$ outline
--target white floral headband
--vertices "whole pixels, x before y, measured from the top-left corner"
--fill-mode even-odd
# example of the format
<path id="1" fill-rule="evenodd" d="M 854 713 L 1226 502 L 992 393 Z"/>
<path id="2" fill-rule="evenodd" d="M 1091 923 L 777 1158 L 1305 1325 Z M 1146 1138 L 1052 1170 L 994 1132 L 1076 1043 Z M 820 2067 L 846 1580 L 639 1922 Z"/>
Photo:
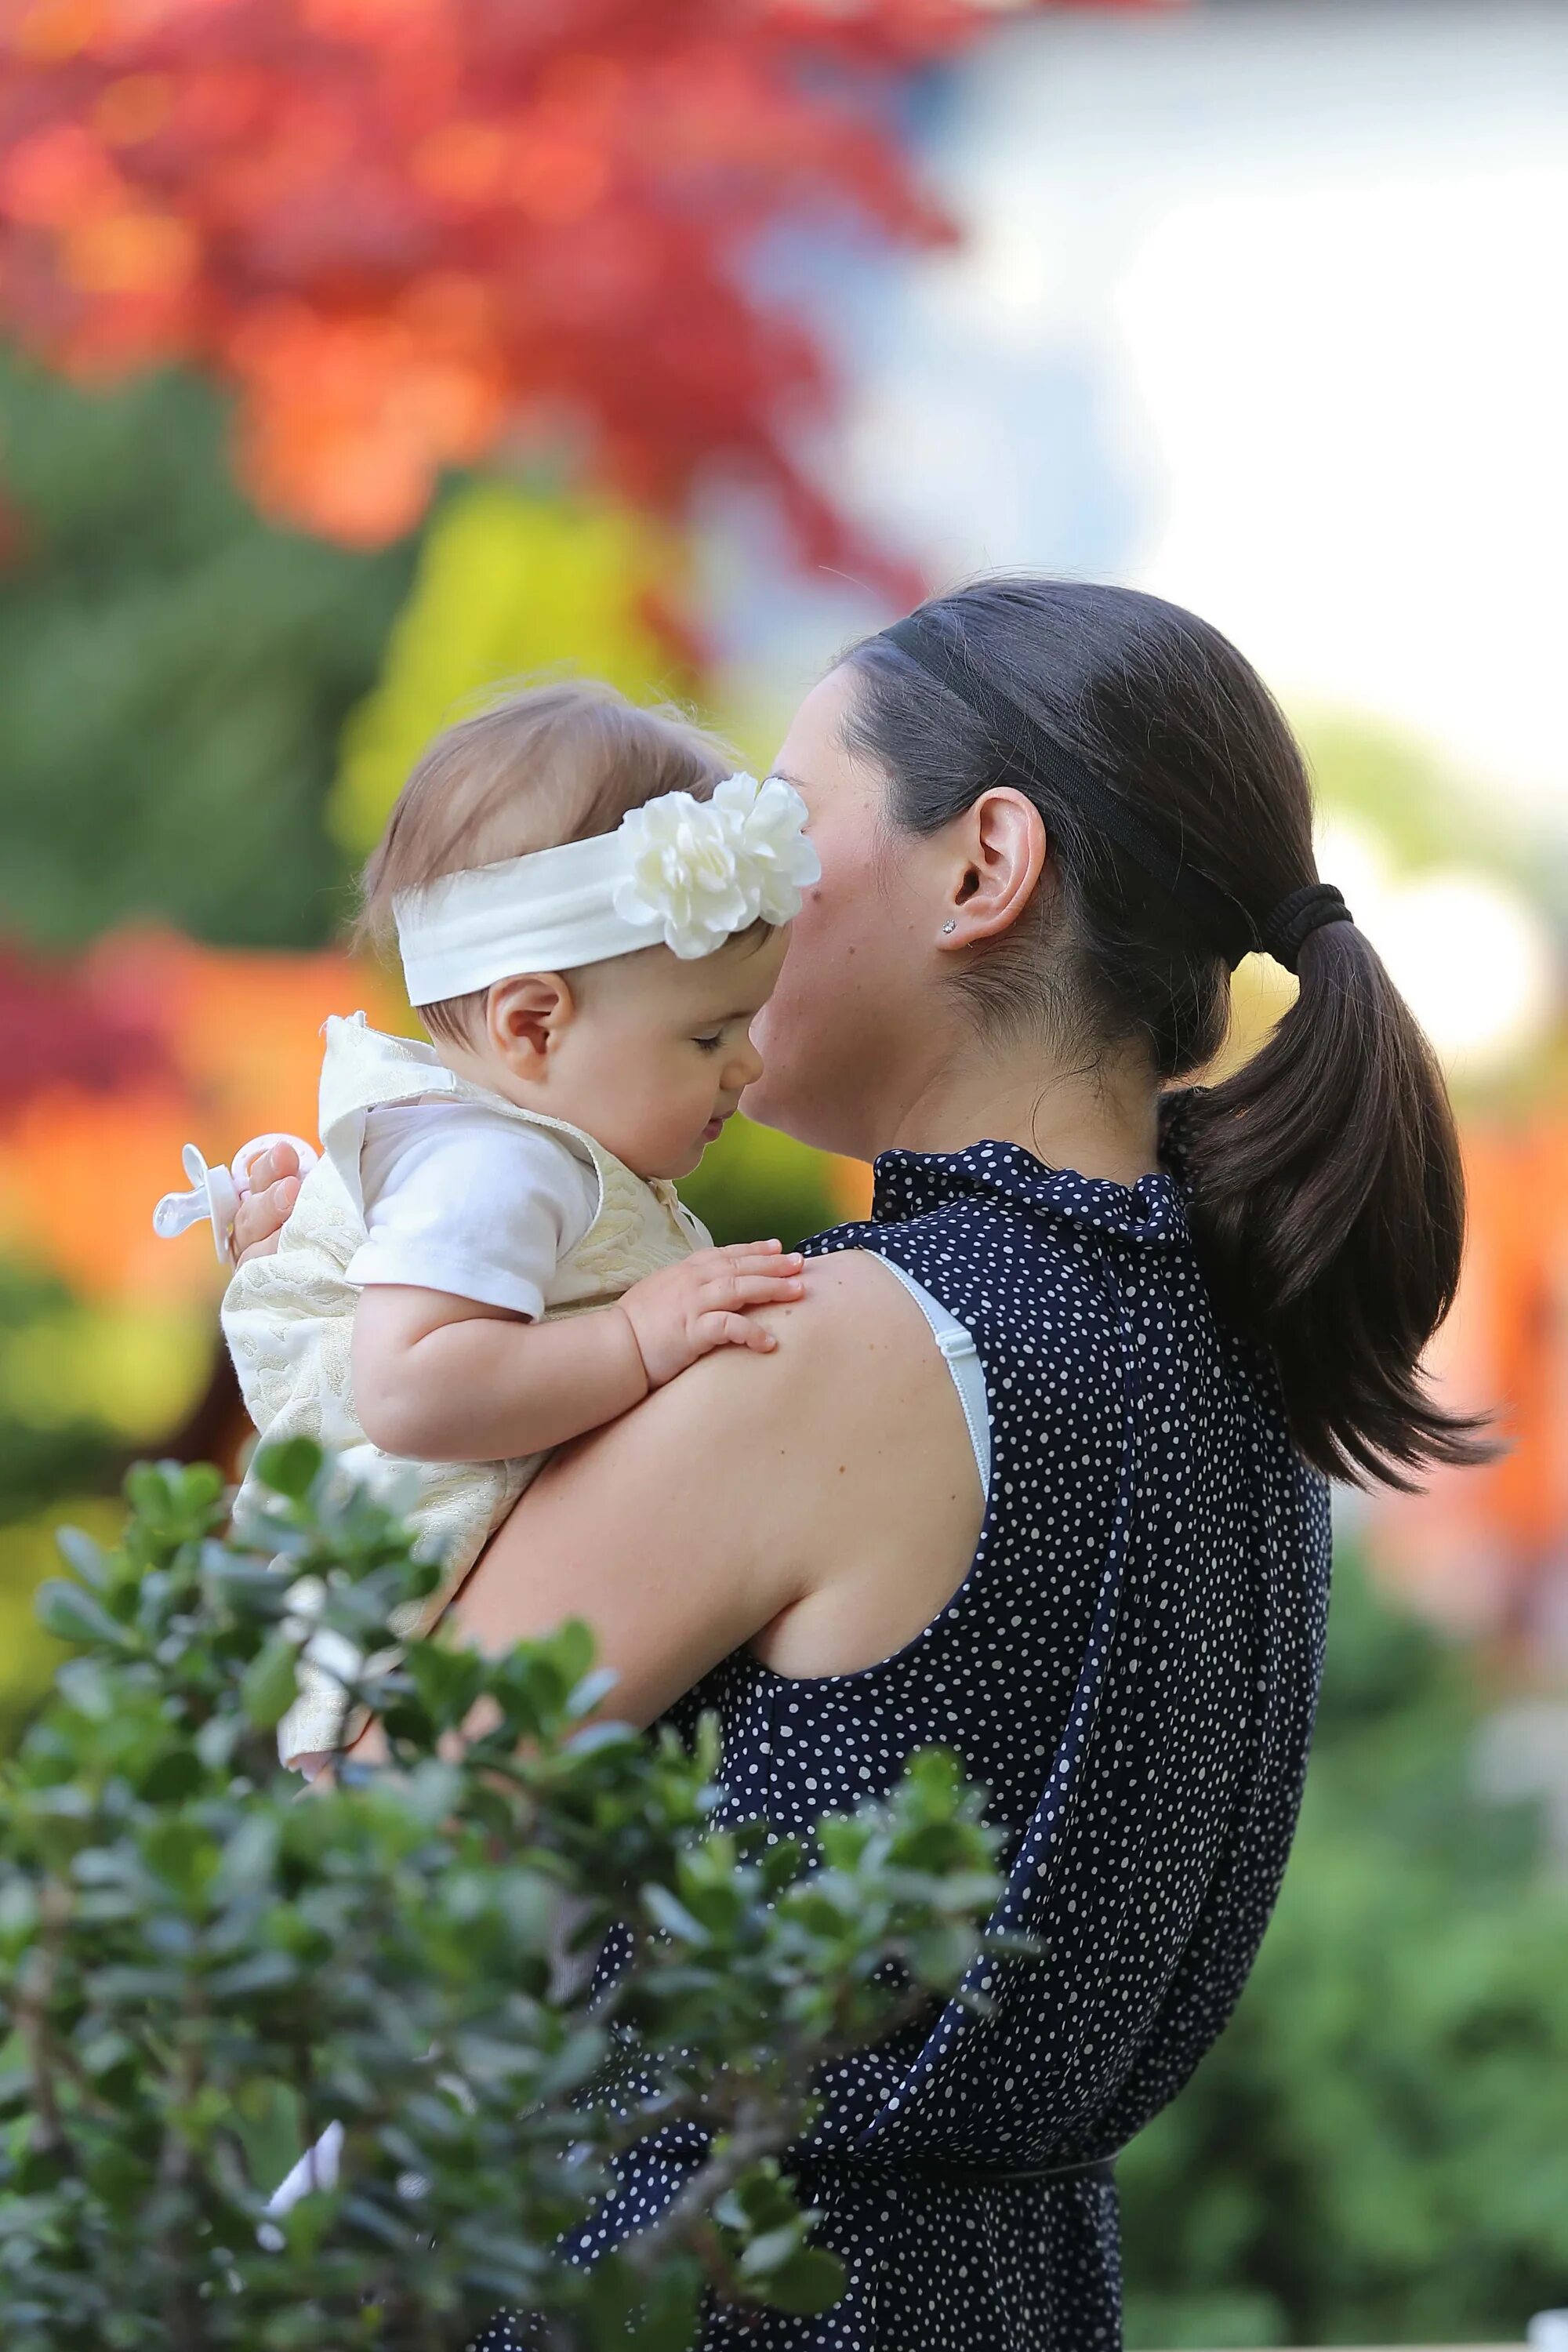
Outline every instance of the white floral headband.
<path id="1" fill-rule="evenodd" d="M 394 908 L 408 1000 L 416 1006 L 442 1002 L 520 973 L 572 970 L 662 943 L 682 961 L 705 957 L 755 922 L 786 923 L 800 910 L 802 890 L 820 877 L 820 860 L 805 835 L 807 810 L 797 791 L 781 779 L 737 774 L 720 783 L 707 803 L 679 791 L 630 811 L 615 832 L 443 878 L 426 889 L 399 895 Z"/>

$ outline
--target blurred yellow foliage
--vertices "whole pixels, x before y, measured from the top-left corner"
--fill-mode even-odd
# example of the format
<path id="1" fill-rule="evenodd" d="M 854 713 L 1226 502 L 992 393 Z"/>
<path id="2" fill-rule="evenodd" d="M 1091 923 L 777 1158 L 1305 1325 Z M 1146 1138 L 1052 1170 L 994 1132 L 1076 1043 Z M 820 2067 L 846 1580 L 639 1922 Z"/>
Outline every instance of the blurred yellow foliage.
<path id="1" fill-rule="evenodd" d="M 35 1427 L 64 1426 L 86 1415 L 130 1444 L 155 1442 L 184 1420 L 200 1395 L 210 1374 L 214 1342 L 205 1320 L 194 1318 L 183 1305 L 141 1301 L 95 1307 L 68 1305 L 8 1334 L 0 1360 L 0 1414 L 13 1413 Z"/>
<path id="2" fill-rule="evenodd" d="M 67 1654 L 63 1645 L 43 1631 L 34 1613 L 34 1593 L 45 1578 L 66 1572 L 56 1541 L 56 1531 L 62 1524 L 79 1527 L 107 1545 L 114 1540 L 124 1517 L 124 1505 L 117 1498 L 87 1498 L 53 1504 L 43 1515 L 0 1528 L 0 1739 L 8 1740 L 21 1715 L 41 1696 L 53 1673 Z"/>
<path id="3" fill-rule="evenodd" d="M 1293 977 L 1268 957 L 1254 954 L 1244 958 L 1232 975 L 1230 1017 L 1226 1039 L 1214 1061 L 1197 1075 L 1197 1083 L 1217 1084 L 1241 1067 L 1265 1044 L 1281 1016 L 1295 1002 L 1299 985 Z"/>
<path id="4" fill-rule="evenodd" d="M 491 481 L 473 484 L 455 495 L 437 515 L 426 541 L 414 590 L 392 633 L 380 683 L 353 713 L 344 731 L 342 765 L 328 813 L 336 836 L 356 854 L 371 848 L 414 761 L 433 735 L 486 688 L 564 667 L 607 680 L 638 699 L 674 693 L 690 684 L 658 611 L 682 576 L 684 556 L 678 535 L 643 515 L 610 503 L 552 497 Z"/>

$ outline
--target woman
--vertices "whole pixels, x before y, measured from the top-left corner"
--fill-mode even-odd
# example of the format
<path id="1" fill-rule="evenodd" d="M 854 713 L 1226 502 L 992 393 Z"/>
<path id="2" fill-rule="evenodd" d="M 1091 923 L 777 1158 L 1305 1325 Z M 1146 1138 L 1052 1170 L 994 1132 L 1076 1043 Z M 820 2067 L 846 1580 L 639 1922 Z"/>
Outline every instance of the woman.
<path id="1" fill-rule="evenodd" d="M 1183 2084 L 1233 2007 L 1272 1906 L 1294 1823 L 1319 1679 L 1329 1567 L 1329 1477 L 1390 1478 L 1479 1452 L 1477 1434 L 1423 1393 L 1416 1360 L 1453 1297 L 1463 1204 L 1452 1120 L 1429 1049 L 1337 892 L 1317 882 L 1303 764 L 1276 705 L 1232 646 L 1192 615 L 1131 591 L 999 580 L 941 599 L 853 651 L 805 700 L 778 762 L 808 800 L 823 868 L 756 1035 L 766 1066 L 747 1111 L 812 1143 L 878 1162 L 873 1221 L 819 1238 L 804 1301 L 772 1313 L 777 1352 L 722 1351 L 559 1459 L 523 1500 L 455 1604 L 463 1627 L 489 1645 L 586 1616 L 633 1718 L 719 1710 L 729 1811 L 796 1828 L 886 1789 L 919 1745 L 957 1748 L 1006 1832 L 1005 1923 L 1037 1939 L 1037 1959 L 984 1971 L 989 2014 L 952 2007 L 834 2070 L 799 2177 L 849 2275 L 843 2301 L 820 2320 L 713 2312 L 702 2340 L 820 2352 L 1079 2352 L 1121 2340 L 1114 2154 Z M 1300 973 L 1300 999 L 1246 1069 L 1211 1090 L 1173 1090 L 1221 1045 L 1232 965 L 1258 946 Z M 646 2225 L 702 2157 L 698 2135 L 668 2133 L 630 2165 L 607 2231 Z M 240 1241 L 259 1244 L 292 1198 L 287 1177 L 245 1213 Z"/>

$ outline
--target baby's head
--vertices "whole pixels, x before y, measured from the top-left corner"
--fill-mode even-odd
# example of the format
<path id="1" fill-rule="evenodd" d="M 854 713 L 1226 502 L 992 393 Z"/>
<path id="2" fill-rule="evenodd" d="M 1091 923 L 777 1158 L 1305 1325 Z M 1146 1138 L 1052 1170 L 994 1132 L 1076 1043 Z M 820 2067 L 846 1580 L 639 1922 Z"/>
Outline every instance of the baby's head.
<path id="1" fill-rule="evenodd" d="M 607 686 L 574 680 L 514 693 L 445 730 L 426 751 L 403 790 L 366 874 L 362 931 L 380 942 L 399 931 L 416 1006 L 442 1061 L 456 1072 L 520 1104 L 583 1129 L 642 1177 L 676 1176 L 692 1170 L 760 1069 L 749 1027 L 772 991 L 784 953 L 787 899 L 764 892 L 759 913 L 698 954 L 691 938 L 648 915 L 640 924 L 613 911 L 614 895 L 626 903 L 631 838 L 620 829 L 632 813 L 664 804 L 632 826 L 651 829 L 638 872 L 669 868 L 659 842 L 691 803 L 707 804 L 675 852 L 705 861 L 708 830 L 742 840 L 746 793 L 727 782 L 736 763 L 722 742 L 672 711 L 637 708 Z M 574 856 L 514 866 L 536 852 L 599 843 Z M 510 940 L 531 945 L 527 969 L 512 961 Z M 698 893 L 698 913 L 723 898 Z M 492 968 L 497 975 L 469 985 L 475 972 Z"/>

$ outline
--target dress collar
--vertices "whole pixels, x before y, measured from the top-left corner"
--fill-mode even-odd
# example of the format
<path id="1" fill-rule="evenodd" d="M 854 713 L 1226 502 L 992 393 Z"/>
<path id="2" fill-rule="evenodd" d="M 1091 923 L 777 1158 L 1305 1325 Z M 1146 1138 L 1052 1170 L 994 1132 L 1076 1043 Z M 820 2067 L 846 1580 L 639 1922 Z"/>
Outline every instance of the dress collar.
<path id="1" fill-rule="evenodd" d="M 895 1150 L 880 1154 L 875 1162 L 872 1223 L 899 1223 L 959 1199 L 987 1196 L 1017 1202 L 1037 1215 L 1123 1235 L 1137 1242 L 1168 1244 L 1184 1241 L 1189 1234 L 1180 1181 L 1167 1170 L 1143 1176 L 1132 1187 L 1049 1167 L 1016 1143 L 984 1139 L 953 1155 Z"/>

